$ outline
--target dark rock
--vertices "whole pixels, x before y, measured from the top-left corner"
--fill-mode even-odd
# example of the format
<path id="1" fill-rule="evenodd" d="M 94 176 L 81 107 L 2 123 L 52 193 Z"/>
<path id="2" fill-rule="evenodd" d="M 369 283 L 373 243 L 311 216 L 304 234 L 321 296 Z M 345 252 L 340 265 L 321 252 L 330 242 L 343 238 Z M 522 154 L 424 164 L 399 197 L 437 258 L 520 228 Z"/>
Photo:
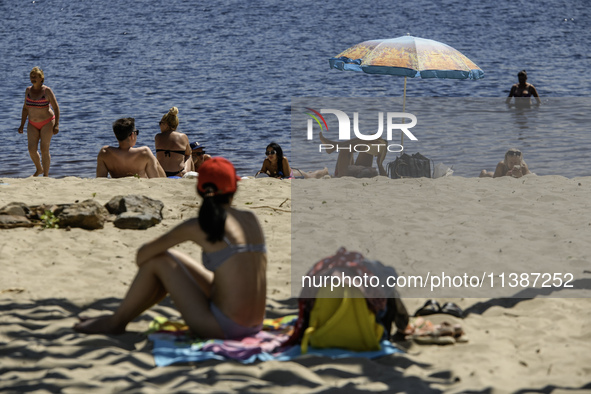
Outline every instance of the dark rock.
<path id="1" fill-rule="evenodd" d="M 26 217 L 18 215 L 14 215 L 2 214 L 0 217 L 0 229 L 7 229 L 21 227 L 32 227 L 35 225 L 29 221 Z"/>
<path id="2" fill-rule="evenodd" d="M 108 215 L 107 211 L 104 207 L 94 200 L 87 200 L 80 203 L 72 204 L 62 210 L 57 216 L 59 220 L 58 225 L 61 227 L 77 227 L 90 230 L 103 228 L 105 220 Z"/>
<path id="3" fill-rule="evenodd" d="M 146 196 L 134 195 L 118 196 L 111 199 L 105 206 L 108 211 L 112 214 L 118 215 L 114 221 L 114 225 L 119 228 L 126 229 L 146 229 L 155 225 L 162 221 L 162 210 L 164 205 L 161 201 L 152 199 Z"/>
<path id="4" fill-rule="evenodd" d="M 129 195 L 127 196 L 117 196 L 112 198 L 105 206 L 110 213 L 113 214 L 118 215 L 124 212 L 138 212 L 145 213 L 149 211 L 161 216 L 161 212 L 164 206 L 162 202 L 145 196 L 135 195 Z"/>
<path id="5" fill-rule="evenodd" d="M 18 202 L 12 202 L 7 205 L 1 208 L 0 211 L 0 215 L 5 215 L 24 216 L 28 215 L 30 211 L 29 207 L 26 204 Z"/>
<path id="6" fill-rule="evenodd" d="M 161 220 L 154 216 L 155 215 L 133 212 L 124 212 L 117 216 L 113 223 L 115 227 L 123 229 L 146 229 L 160 223 Z"/>

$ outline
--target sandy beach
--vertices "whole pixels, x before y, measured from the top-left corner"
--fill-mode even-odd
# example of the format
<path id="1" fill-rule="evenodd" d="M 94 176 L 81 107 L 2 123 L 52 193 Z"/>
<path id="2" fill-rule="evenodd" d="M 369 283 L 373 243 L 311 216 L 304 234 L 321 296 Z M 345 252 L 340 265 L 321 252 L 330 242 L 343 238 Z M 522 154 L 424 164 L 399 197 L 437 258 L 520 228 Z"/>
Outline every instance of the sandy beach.
<path id="1" fill-rule="evenodd" d="M 156 237 L 197 212 L 200 203 L 195 191 L 195 179 L 156 179 L 0 178 L 0 206 L 19 201 L 29 205 L 71 203 L 92 198 L 103 205 L 116 195 L 140 194 L 164 202 L 163 222 L 147 230 L 120 230 L 108 222 L 102 230 L 21 228 L 0 231 L 0 391 L 5 392 L 243 392 L 286 393 L 317 392 L 494 392 L 588 392 L 591 388 L 591 299 L 587 298 L 591 287 L 591 217 L 591 177 L 570 179 L 558 176 L 488 179 L 452 177 L 438 179 L 314 179 L 306 180 L 246 179 L 240 182 L 234 206 L 256 212 L 265 232 L 269 256 L 268 277 L 268 317 L 297 313 L 295 278 L 321 258 L 334 253 L 340 245 L 393 266 L 400 275 L 433 270 L 572 273 L 579 292 L 561 290 L 524 293 L 513 299 L 520 287 L 500 292 L 413 292 L 409 289 L 398 290 L 411 315 L 429 298 L 457 303 L 468 315 L 463 319 L 439 314 L 428 317 L 435 323 L 445 320 L 462 325 L 470 342 L 446 346 L 399 343 L 406 352 L 371 360 L 360 358 L 333 359 L 308 355 L 289 362 L 271 361 L 245 365 L 235 362 L 212 361 L 169 367 L 155 367 L 149 340 L 142 334 L 156 315 L 179 316 L 168 299 L 128 325 L 128 332 L 122 336 L 84 335 L 70 329 L 80 313 L 93 316 L 115 309 L 136 273 L 135 252 L 143 242 Z M 184 244 L 177 248 L 200 259 L 200 250 L 196 245 Z M 397 253 L 388 250 L 394 244 Z"/>

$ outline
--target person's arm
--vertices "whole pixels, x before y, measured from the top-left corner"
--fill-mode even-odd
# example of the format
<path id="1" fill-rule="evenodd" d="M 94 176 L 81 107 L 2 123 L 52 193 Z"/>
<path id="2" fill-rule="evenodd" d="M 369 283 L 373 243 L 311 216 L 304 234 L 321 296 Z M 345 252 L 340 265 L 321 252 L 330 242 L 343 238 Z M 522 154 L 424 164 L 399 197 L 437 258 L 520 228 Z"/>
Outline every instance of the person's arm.
<path id="1" fill-rule="evenodd" d="M 18 129 L 18 133 L 21 133 L 21 135 L 24 131 L 24 127 L 26 120 L 28 116 L 28 110 L 26 104 L 26 98 L 25 101 L 23 105 L 21 116 L 21 124 L 19 128 Z M 28 89 L 27 88 L 25 95 L 25 97 L 28 91 Z"/>
<path id="2" fill-rule="evenodd" d="M 266 171 L 270 170 L 268 168 L 268 159 L 265 159 L 261 168 L 255 175 L 255 177 L 260 174 L 263 173 L 269 173 Z"/>
<path id="3" fill-rule="evenodd" d="M 188 137 L 184 134 L 182 134 L 182 138 L 185 145 L 185 153 L 183 161 L 183 169 L 180 175 L 182 176 L 186 173 L 190 171 L 194 171 L 194 164 L 192 158 L 192 151 Z"/>
<path id="4" fill-rule="evenodd" d="M 148 147 L 144 147 L 143 155 L 144 155 L 146 161 L 146 165 L 145 169 L 146 175 L 150 178 L 166 177 L 165 172 L 160 164 L 156 158 Z"/>
<path id="5" fill-rule="evenodd" d="M 166 233 L 159 237 L 141 246 L 138 250 L 136 258 L 136 262 L 139 267 L 149 260 L 175 246 L 192 238 L 194 231 L 195 233 L 196 218 L 194 219 L 190 219 L 178 225 Z"/>
<path id="6" fill-rule="evenodd" d="M 506 104 L 509 104 L 511 100 L 512 97 L 514 97 L 514 94 L 516 89 L 516 85 L 513 85 L 510 91 L 509 95 L 506 100 Z"/>
<path id="7" fill-rule="evenodd" d="M 53 130 L 53 134 L 57 134 L 59 131 L 59 129 L 60 109 L 55 96 L 52 90 L 48 87 L 47 86 L 46 90 L 48 93 L 49 100 L 54 112 L 55 117 L 55 121 Z"/>
<path id="8" fill-rule="evenodd" d="M 21 118 L 21 124 L 19 128 L 18 129 L 18 133 L 21 133 L 21 135 L 24 131 L 24 127 L 26 120 L 28 116 L 28 110 L 26 107 L 26 105 L 24 105 L 22 109 Z"/>
<path id="9" fill-rule="evenodd" d="M 378 168 L 379 174 L 379 175 L 383 176 L 387 176 L 387 172 L 386 170 L 383 166 L 383 162 L 385 159 L 387 152 L 387 148 L 382 149 L 384 150 L 380 150 L 379 154 L 376 157 L 376 163 Z"/>
<path id="10" fill-rule="evenodd" d="M 521 163 L 522 170 L 522 174 L 525 175 L 531 174 L 531 173 L 526 163 L 524 162 Z"/>
<path id="11" fill-rule="evenodd" d="M 107 147 L 103 147 L 100 151 L 97 157 L 96 177 L 107 177 L 108 175 L 108 170 L 106 164 L 104 160 L 106 152 Z"/>
<path id="12" fill-rule="evenodd" d="M 541 101 L 539 97 L 538 93 L 536 89 L 533 85 L 530 84 L 530 86 L 532 93 L 533 97 L 535 98 L 538 105 L 542 104 L 541 103 Z"/>
<path id="13" fill-rule="evenodd" d="M 493 175 L 493 178 L 501 177 L 506 175 L 506 168 L 504 162 L 505 161 L 502 161 L 498 163 L 498 164 Z"/>
<path id="14" fill-rule="evenodd" d="M 183 135 L 183 141 L 185 144 L 185 161 L 190 160 L 192 160 L 192 151 L 188 137 L 184 134 Z"/>
<path id="15" fill-rule="evenodd" d="M 283 159 L 283 168 L 284 174 L 283 178 L 289 178 L 291 175 L 291 169 L 289 165 L 288 160 L 285 156 Z"/>

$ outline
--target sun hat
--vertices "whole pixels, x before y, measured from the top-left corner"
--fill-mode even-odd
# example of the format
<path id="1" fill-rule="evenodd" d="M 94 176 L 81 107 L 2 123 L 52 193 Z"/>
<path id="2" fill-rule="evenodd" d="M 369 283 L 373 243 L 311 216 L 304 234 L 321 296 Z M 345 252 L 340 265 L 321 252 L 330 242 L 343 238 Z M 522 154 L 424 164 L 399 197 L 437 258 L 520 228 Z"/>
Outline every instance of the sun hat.
<path id="1" fill-rule="evenodd" d="M 205 146 L 198 144 L 200 143 L 196 141 L 191 143 L 190 142 L 190 146 L 192 150 L 195 150 L 201 148 L 205 148 Z"/>
<path id="2" fill-rule="evenodd" d="M 215 185 L 217 189 L 216 194 L 225 194 L 237 192 L 237 181 L 241 179 L 236 173 L 235 169 L 231 162 L 222 157 L 213 157 L 213 158 L 204 162 L 199 168 L 199 173 L 197 189 L 202 193 L 207 193 L 203 185 L 210 183 Z"/>

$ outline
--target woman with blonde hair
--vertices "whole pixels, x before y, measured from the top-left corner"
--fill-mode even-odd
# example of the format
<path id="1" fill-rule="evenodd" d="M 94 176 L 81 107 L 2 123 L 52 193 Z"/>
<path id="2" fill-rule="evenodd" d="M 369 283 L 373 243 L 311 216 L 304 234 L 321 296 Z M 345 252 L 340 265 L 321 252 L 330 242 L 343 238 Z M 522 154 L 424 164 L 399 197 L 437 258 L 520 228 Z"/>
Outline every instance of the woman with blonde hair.
<path id="1" fill-rule="evenodd" d="M 49 87 L 44 85 L 44 74 L 40 67 L 34 67 L 30 73 L 30 79 L 32 86 L 27 87 L 25 93 L 25 99 L 22 111 L 21 124 L 17 132 L 23 134 L 25 123 L 28 117 L 27 131 L 28 147 L 29 154 L 36 168 L 36 171 L 33 176 L 38 176 L 41 174 L 48 177 L 51 159 L 49 151 L 51 137 L 59 132 L 59 124 L 60 110 L 55 96 L 53 92 Z M 41 155 L 39 154 L 38 149 L 39 144 L 41 149 Z"/>
<path id="2" fill-rule="evenodd" d="M 495 178 L 505 176 L 511 176 L 515 178 L 519 178 L 525 175 L 531 174 L 531 173 L 527 165 L 523 159 L 523 155 L 521 151 L 515 148 L 511 148 L 506 153 L 503 161 L 498 163 L 494 173 L 482 170 L 479 177 L 491 177 Z"/>
<path id="3" fill-rule="evenodd" d="M 161 132 L 155 136 L 156 157 L 163 168 L 167 177 L 178 176 L 182 177 L 187 172 L 194 171 L 193 161 L 191 159 L 191 149 L 189 140 L 186 134 L 176 131 L 179 123 L 178 115 L 179 111 L 177 107 L 172 107 L 162 118 L 159 124 Z"/>

